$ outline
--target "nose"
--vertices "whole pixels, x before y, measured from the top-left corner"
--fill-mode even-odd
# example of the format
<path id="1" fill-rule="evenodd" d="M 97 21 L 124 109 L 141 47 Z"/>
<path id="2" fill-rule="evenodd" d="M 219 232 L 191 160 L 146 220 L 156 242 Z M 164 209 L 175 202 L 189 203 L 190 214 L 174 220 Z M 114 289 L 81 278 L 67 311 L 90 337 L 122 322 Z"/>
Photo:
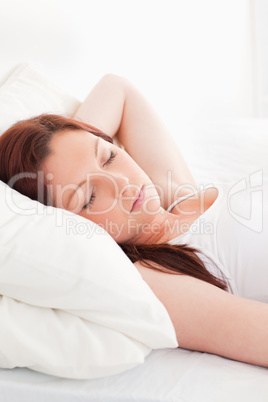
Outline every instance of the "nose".
<path id="1" fill-rule="evenodd" d="M 124 175 L 119 173 L 119 174 L 114 175 L 114 178 L 113 176 L 117 189 L 116 188 L 118 195 L 122 194 L 126 192 L 129 185 L 129 178 Z"/>
<path id="2" fill-rule="evenodd" d="M 97 174 L 95 180 L 100 183 L 103 188 L 106 195 L 110 194 L 110 196 L 117 200 L 122 199 L 126 200 L 127 199 L 131 199 L 136 196 L 139 186 L 131 183 L 130 184 L 129 177 L 120 171 L 114 172 L 109 172 L 109 174 Z"/>
<path id="3" fill-rule="evenodd" d="M 133 184 L 129 182 L 129 178 L 123 174 L 119 173 L 113 175 L 113 178 L 115 186 L 115 198 L 121 198 L 125 200 L 128 199 L 132 199 L 136 195 L 138 190 L 138 186 Z"/>

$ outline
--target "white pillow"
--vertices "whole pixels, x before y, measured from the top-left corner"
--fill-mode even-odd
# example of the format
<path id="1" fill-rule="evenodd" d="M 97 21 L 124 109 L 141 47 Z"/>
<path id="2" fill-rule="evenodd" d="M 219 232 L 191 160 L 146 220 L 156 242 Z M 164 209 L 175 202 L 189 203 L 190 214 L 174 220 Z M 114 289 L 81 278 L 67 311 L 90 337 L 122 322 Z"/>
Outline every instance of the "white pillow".
<path id="1" fill-rule="evenodd" d="M 68 117 L 72 116 L 80 103 L 77 99 L 62 90 L 45 78 L 27 63 L 22 63 L 15 70 L 0 87 L 0 135 L 13 124 L 20 120 L 28 118 L 44 113 L 51 113 L 68 115 Z"/>
<path id="2" fill-rule="evenodd" d="M 1 326 L 0 337 L 0 366 L 4 368 L 18 367 L 28 367 L 45 373 L 72 378 L 92 378 L 114 374 L 125 370 L 143 362 L 146 355 L 154 348 L 177 347 L 174 329 L 166 310 L 143 280 L 134 266 L 114 241 L 103 229 L 89 221 L 66 211 L 44 206 L 23 196 L 0 181 L 0 208 L 1 212 L 0 225 L 0 293 L 5 296 L 0 305 Z M 15 304 L 9 297 L 28 304 Z M 55 311 L 51 308 L 67 312 Z"/>
<path id="3" fill-rule="evenodd" d="M 112 375 L 122 372 L 143 363 L 145 357 L 150 351 L 148 347 L 116 331 L 103 327 L 60 310 L 47 308 L 34 307 L 4 296 L 0 296 L 1 329 L 0 334 L 0 367 L 10 369 L 17 367 L 27 367 L 33 370 L 56 376 L 75 379 L 89 379 Z"/>
<path id="4" fill-rule="evenodd" d="M 27 367 L 49 374 L 72 378 L 94 378 L 118 373 L 142 363 L 151 349 L 178 346 L 173 325 L 165 308 L 142 279 L 135 267 L 109 235 L 98 226 L 83 218 L 63 210 L 46 207 L 23 196 L 0 181 L 0 292 L 3 296 L 0 302 L 1 327 L 0 336 L 0 366 L 4 368 Z M 5 128 L 19 119 L 45 112 L 72 114 L 78 102 L 48 83 L 27 65 L 17 69 L 0 90 L 1 127 Z"/>

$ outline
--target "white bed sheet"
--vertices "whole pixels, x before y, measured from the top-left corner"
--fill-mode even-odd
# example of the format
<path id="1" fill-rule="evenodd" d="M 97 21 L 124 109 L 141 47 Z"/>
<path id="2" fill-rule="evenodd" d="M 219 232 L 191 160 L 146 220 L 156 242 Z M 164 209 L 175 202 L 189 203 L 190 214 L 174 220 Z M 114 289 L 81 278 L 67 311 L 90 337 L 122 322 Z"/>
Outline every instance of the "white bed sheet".
<path id="1" fill-rule="evenodd" d="M 268 402 L 268 369 L 234 361 L 213 355 L 180 349 L 174 350 L 166 349 L 152 352 L 146 359 L 144 364 L 124 373 L 111 377 L 94 380 L 66 380 L 37 373 L 26 369 L 0 370 L 0 402 L 82 402 L 86 401 L 103 402 L 144 402 L 152 401 L 167 402 L 172 401 L 181 402 L 235 402 L 239 401 L 248 402 Z M 177 134 L 177 141 L 198 182 L 204 184 L 213 183 L 214 180 L 221 181 L 236 181 L 263 167 L 265 177 L 268 171 L 268 120 L 238 120 L 226 122 L 213 122 L 179 127 Z"/>
<path id="2" fill-rule="evenodd" d="M 144 364 L 125 373 L 97 380 L 67 380 L 49 376 L 31 371 L 27 369 L 15 369 L 10 372 L 6 370 L 0 370 L 0 402 L 86 402 L 90 401 L 99 402 L 163 402 L 236 402 L 240 401 L 247 402 L 268 402 L 268 370 L 258 366 L 252 366 L 209 354 L 180 349 L 174 350 L 166 349 L 154 351 L 148 356 Z"/>
<path id="3" fill-rule="evenodd" d="M 268 176 L 268 119 L 233 119 L 231 120 L 218 120 L 207 122 L 199 122 L 181 125 L 173 130 L 177 143 L 180 148 L 196 179 L 201 184 L 207 184 L 216 181 L 222 182 L 237 181 L 262 168 L 264 172 L 264 176 Z"/>

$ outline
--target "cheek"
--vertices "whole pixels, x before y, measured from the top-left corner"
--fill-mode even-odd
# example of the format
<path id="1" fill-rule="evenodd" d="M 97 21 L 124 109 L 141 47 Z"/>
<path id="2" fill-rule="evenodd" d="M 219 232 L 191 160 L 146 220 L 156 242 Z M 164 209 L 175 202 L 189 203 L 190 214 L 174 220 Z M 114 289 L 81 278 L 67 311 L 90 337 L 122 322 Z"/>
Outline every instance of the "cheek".
<path id="1" fill-rule="evenodd" d="M 109 223 L 119 224 L 123 222 L 127 221 L 128 217 L 127 216 L 115 202 L 114 205 L 110 205 L 110 206 L 104 202 L 102 206 L 104 208 L 99 208 L 94 211 L 92 207 L 92 210 L 84 210 L 80 215 L 92 221 L 97 224 L 102 225 L 105 229 L 105 226 Z"/>
<path id="2" fill-rule="evenodd" d="M 125 241 L 129 239 L 128 218 L 125 214 L 124 216 L 118 208 L 114 208 L 108 212 L 104 214 L 90 213 L 86 213 L 86 211 L 81 215 L 87 219 L 88 219 L 95 223 L 101 227 L 106 230 L 106 231 L 115 241 L 119 243 Z"/>
<path id="3" fill-rule="evenodd" d="M 119 208 L 114 208 L 105 214 L 87 213 L 86 211 L 80 215 L 90 220 L 106 230 L 107 233 L 118 243 L 122 243 L 130 240 L 144 230 L 144 227 L 148 232 L 148 225 L 151 221 L 153 219 L 153 215 L 148 215 L 141 212 L 137 212 L 137 214 L 129 215 L 123 214 Z"/>

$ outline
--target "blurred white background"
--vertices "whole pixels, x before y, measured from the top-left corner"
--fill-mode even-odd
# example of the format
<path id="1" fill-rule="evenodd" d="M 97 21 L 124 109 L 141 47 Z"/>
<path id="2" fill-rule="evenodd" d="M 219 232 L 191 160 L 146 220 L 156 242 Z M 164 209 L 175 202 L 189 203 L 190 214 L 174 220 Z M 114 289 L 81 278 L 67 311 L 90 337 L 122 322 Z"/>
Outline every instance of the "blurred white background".
<path id="1" fill-rule="evenodd" d="M 113 73 L 127 77 L 144 93 L 161 115 L 168 126 L 175 128 L 178 121 L 192 121 L 211 119 L 257 117 L 268 116 L 268 106 L 265 110 L 265 103 L 268 99 L 268 82 L 264 85 L 264 66 L 268 64 L 266 53 L 265 29 L 268 13 L 268 0 L 85 0 L 0 0 L 0 50 L 1 54 L 0 77 L 4 78 L 12 68 L 21 62 L 30 61 L 48 78 L 73 95 L 82 100 L 104 73 Z"/>

